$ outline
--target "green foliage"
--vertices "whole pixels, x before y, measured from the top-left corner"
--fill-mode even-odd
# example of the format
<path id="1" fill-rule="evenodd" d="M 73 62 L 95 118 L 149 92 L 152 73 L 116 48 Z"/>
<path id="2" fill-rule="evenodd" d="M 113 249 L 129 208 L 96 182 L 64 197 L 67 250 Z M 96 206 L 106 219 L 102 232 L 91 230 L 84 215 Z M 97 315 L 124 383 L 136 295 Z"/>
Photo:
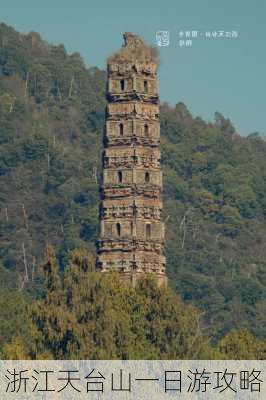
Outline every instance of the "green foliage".
<path id="1" fill-rule="evenodd" d="M 204 311 L 204 320 L 215 340 L 234 328 L 247 328 L 260 337 L 266 337 L 266 329 L 265 320 L 262 316 L 262 305 L 265 301 L 266 291 L 264 276 L 266 251 L 263 244 L 266 233 L 265 214 L 266 182 L 265 178 L 266 162 L 266 142 L 259 138 L 253 140 L 242 138 L 236 134 L 229 120 L 217 113 L 215 124 L 207 124 L 199 118 L 193 118 L 188 112 L 182 113 L 184 106 L 179 104 L 174 109 L 165 104 L 161 108 L 162 158 L 164 170 L 164 212 L 167 223 L 166 230 L 166 244 L 169 282 L 172 287 L 179 292 L 186 301 L 191 301 Z"/>
<path id="2" fill-rule="evenodd" d="M 227 359 L 240 360 L 247 360 L 256 359 L 265 360 L 266 354 L 266 340 L 261 341 L 254 338 L 247 330 L 241 331 L 233 330 L 217 344 L 220 351 Z"/>
<path id="3" fill-rule="evenodd" d="M 27 333 L 26 323 L 27 315 L 26 310 L 27 298 L 19 287 L 19 283 L 18 276 L 15 272 L 9 271 L 0 265 L 0 353 L 3 348 L 6 342 L 15 335 L 19 335 L 24 338 Z"/>
<path id="4" fill-rule="evenodd" d="M 93 272 L 94 259 L 89 252 L 78 250 L 72 252 L 67 266 L 61 279 L 58 270 L 54 253 L 49 246 L 42 268 L 44 276 L 44 297 L 29 307 L 31 323 L 30 331 L 32 336 L 32 345 L 28 347 L 28 356 L 35 358 L 44 358 L 48 356 L 57 359 L 164 359 L 187 358 L 191 359 L 199 357 L 201 349 L 205 344 L 197 312 L 192 306 L 186 305 L 169 289 L 159 288 L 152 276 L 139 280 L 135 288 L 123 281 L 116 273 L 105 275 L 98 272 Z M 11 354 L 12 345 L 7 349 Z"/>
<path id="5" fill-rule="evenodd" d="M 14 335 L 11 341 L 4 344 L 2 351 L 2 357 L 10 359 L 201 359 L 264 359 L 266 354 L 266 341 L 256 339 L 247 331 L 232 331 L 220 340 L 217 347 L 209 345 L 202 330 L 198 312 L 191 305 L 185 305 L 170 288 L 158 287 L 153 275 L 143 277 L 138 280 L 135 287 L 121 279 L 118 273 L 102 274 L 94 271 L 95 257 L 84 249 L 71 252 L 68 263 L 63 274 L 60 274 L 54 250 L 51 246 L 47 246 L 41 270 L 44 280 L 44 292 L 40 299 L 27 306 L 27 317 L 25 321 L 27 335 Z"/>

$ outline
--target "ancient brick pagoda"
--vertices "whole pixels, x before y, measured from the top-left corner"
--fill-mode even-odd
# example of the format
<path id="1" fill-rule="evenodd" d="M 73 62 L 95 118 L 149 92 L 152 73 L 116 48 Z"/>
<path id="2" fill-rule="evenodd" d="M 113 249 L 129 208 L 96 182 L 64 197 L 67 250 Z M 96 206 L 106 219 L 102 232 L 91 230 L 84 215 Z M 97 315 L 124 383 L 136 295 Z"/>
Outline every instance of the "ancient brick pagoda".
<path id="1" fill-rule="evenodd" d="M 136 278 L 144 273 L 151 272 L 155 274 L 159 284 L 165 284 L 165 258 L 163 254 L 164 236 L 164 225 L 161 221 L 162 205 L 161 195 L 162 191 L 162 173 L 160 167 L 160 153 L 159 146 L 160 134 L 159 111 L 159 101 L 157 85 L 157 60 L 154 50 L 146 46 L 140 38 L 130 33 L 124 33 L 124 44 L 120 51 L 108 58 L 108 74 L 106 124 L 104 140 L 103 165 L 103 180 L 101 190 L 100 221 L 100 237 L 98 241 L 98 250 L 97 267 L 104 272 L 114 269 L 119 271 L 134 283 Z"/>

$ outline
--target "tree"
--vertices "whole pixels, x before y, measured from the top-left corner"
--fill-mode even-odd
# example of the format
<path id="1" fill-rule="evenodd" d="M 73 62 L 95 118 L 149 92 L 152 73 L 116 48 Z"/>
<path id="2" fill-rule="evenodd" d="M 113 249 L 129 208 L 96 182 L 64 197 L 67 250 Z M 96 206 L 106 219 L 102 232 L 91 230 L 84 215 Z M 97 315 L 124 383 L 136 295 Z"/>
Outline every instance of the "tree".
<path id="1" fill-rule="evenodd" d="M 223 354 L 229 359 L 238 360 L 265 359 L 266 353 L 266 341 L 260 341 L 255 338 L 246 330 L 241 331 L 237 330 L 233 330 L 226 335 L 218 344 L 218 348 L 222 354 Z"/>
<path id="2" fill-rule="evenodd" d="M 235 133 L 235 129 L 232 124 L 230 119 L 229 118 L 225 118 L 221 113 L 217 112 L 215 112 L 215 124 L 223 133 L 227 134 L 232 135 Z"/>
<path id="3" fill-rule="evenodd" d="M 30 317 L 30 330 L 32 339 L 27 356 L 34 358 L 44 358 L 49 357 L 57 359 L 72 358 L 87 359 L 138 359 L 197 358 L 205 342 L 197 312 L 193 307 L 184 304 L 170 289 L 159 287 L 153 277 L 148 276 L 138 280 L 135 288 L 121 279 L 117 273 L 103 274 L 93 271 L 94 260 L 91 254 L 85 251 L 77 250 L 73 251 L 63 276 L 60 277 L 53 249 L 49 245 L 42 268 L 44 276 L 44 293 L 42 298 L 29 307 Z M 17 345 L 15 341 L 13 350 L 15 355 Z M 8 349 L 9 355 L 12 349 L 12 342 Z"/>
<path id="4" fill-rule="evenodd" d="M 14 336 L 18 335 L 24 338 L 27 336 L 27 318 L 26 307 L 28 298 L 24 296 L 21 290 L 19 290 L 19 282 L 18 275 L 14 272 L 8 270 L 0 265 L 0 349 L 4 347 L 7 342 Z"/>

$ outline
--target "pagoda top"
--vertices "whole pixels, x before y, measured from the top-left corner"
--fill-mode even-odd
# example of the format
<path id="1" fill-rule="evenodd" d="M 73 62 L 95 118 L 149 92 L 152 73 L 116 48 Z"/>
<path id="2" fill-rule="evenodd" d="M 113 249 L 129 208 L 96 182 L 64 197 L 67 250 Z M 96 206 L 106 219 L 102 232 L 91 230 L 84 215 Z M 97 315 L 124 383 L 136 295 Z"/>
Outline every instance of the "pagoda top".
<path id="1" fill-rule="evenodd" d="M 124 43 L 120 50 L 112 54 L 108 59 L 108 64 L 115 63 L 151 63 L 158 64 L 158 56 L 157 49 L 146 45 L 144 41 L 137 35 L 133 33 L 129 32 L 123 33 Z"/>

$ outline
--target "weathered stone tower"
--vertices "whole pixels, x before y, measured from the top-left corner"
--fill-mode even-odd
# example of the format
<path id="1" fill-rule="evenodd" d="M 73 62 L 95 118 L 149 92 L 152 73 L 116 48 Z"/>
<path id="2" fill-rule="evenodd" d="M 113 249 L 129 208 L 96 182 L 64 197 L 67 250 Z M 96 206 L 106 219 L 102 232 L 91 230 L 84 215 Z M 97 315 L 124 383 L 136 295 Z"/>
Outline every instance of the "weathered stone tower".
<path id="1" fill-rule="evenodd" d="M 120 271 L 124 277 L 134 281 L 141 273 L 152 272 L 156 275 L 159 284 L 165 284 L 165 258 L 163 254 L 164 234 L 164 225 L 161 221 L 162 203 L 161 197 L 162 187 L 162 173 L 160 167 L 160 154 L 159 145 L 160 135 L 159 112 L 159 102 L 157 86 L 157 60 L 154 50 L 146 46 L 140 38 L 130 33 L 124 33 L 124 46 L 108 59 L 108 75 L 106 123 L 103 158 L 103 180 L 101 190 L 100 221 L 100 237 L 98 241 L 98 252 L 97 267 L 106 272 L 112 269 Z"/>

